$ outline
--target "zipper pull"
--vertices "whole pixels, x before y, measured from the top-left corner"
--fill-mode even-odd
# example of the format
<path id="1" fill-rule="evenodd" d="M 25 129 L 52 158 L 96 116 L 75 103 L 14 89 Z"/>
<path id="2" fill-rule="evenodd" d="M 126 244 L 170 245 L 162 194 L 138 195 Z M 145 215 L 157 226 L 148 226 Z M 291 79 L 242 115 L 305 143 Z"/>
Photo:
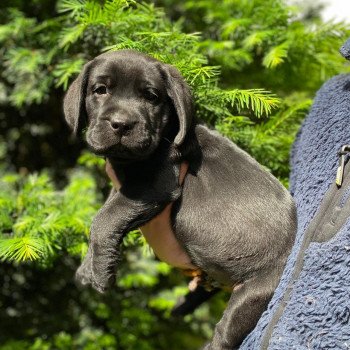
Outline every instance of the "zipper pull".
<path id="1" fill-rule="evenodd" d="M 345 157 L 350 151 L 350 145 L 344 145 L 338 153 L 339 161 L 339 165 L 337 171 L 335 183 L 340 188 L 342 184 L 343 180 L 345 163 Z"/>

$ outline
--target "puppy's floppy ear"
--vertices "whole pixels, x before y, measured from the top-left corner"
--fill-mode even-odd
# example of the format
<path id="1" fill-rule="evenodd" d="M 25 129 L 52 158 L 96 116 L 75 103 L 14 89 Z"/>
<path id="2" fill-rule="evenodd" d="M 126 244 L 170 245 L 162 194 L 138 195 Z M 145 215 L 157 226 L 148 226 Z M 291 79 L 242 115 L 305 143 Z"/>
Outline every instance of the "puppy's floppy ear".
<path id="1" fill-rule="evenodd" d="M 85 99 L 87 87 L 90 62 L 88 62 L 83 68 L 83 69 L 76 79 L 73 82 L 70 86 L 64 98 L 64 102 L 63 106 L 65 118 L 68 124 L 73 131 L 76 136 L 80 133 L 87 123 L 87 119 L 85 107 Z"/>
<path id="2" fill-rule="evenodd" d="M 179 130 L 174 140 L 174 144 L 178 146 L 182 144 L 185 138 L 186 134 L 190 127 L 192 123 L 193 116 L 194 110 L 193 105 L 193 101 L 190 89 L 188 85 L 178 70 L 171 65 L 163 64 L 161 69 L 164 74 L 166 81 L 166 87 L 167 93 L 172 102 L 179 120 Z"/>

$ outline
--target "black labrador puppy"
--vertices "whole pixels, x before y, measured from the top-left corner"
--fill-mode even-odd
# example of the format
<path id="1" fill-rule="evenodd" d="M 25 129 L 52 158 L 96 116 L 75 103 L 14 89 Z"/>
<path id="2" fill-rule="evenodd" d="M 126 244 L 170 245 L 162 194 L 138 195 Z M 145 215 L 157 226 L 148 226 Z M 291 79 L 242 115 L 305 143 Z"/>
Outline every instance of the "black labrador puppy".
<path id="1" fill-rule="evenodd" d="M 206 349 L 230 349 L 240 343 L 256 324 L 276 288 L 294 240 L 296 225 L 296 213 L 292 198 L 284 187 L 268 172 L 246 153 L 226 138 L 195 121 L 193 103 L 189 87 L 176 69 L 146 55 L 130 50 L 121 50 L 100 55 L 85 65 L 83 70 L 69 88 L 64 101 L 64 110 L 67 122 L 76 133 L 87 127 L 86 140 L 93 152 L 108 158 L 121 184 L 120 191 L 113 190 L 105 204 L 98 212 L 92 223 L 88 253 L 77 272 L 77 278 L 83 284 L 90 284 L 101 293 L 113 283 L 119 255 L 119 246 L 124 235 L 149 221 L 163 210 L 168 203 L 174 202 L 172 209 L 172 225 L 175 236 L 194 264 L 204 271 L 208 278 L 226 286 L 236 286 L 222 318 L 215 328 L 214 337 Z M 179 184 L 179 168 L 183 161 L 188 162 L 189 168 L 184 184 Z"/>

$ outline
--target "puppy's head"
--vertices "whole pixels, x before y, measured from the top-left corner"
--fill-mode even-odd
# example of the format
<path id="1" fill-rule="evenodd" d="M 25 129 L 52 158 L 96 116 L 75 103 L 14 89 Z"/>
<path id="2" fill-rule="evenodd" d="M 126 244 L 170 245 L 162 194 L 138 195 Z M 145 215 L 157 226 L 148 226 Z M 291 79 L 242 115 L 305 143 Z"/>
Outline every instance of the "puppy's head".
<path id="1" fill-rule="evenodd" d="M 122 160 L 135 160 L 147 158 L 158 146 L 163 137 L 179 147 L 184 141 L 187 132 L 192 122 L 193 106 L 190 90 L 181 75 L 174 67 L 162 63 L 146 55 L 130 50 L 121 50 L 100 55 L 85 65 L 82 71 L 70 87 L 64 99 L 64 111 L 67 122 L 76 134 L 87 127 L 86 139 L 89 145 L 95 153 Z"/>

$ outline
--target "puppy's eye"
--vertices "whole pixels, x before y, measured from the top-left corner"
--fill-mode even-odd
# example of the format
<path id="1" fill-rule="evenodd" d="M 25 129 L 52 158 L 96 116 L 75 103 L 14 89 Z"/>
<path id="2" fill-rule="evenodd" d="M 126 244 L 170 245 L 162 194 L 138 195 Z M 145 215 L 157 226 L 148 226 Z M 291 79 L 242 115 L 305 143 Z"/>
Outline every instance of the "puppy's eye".
<path id="1" fill-rule="evenodd" d="M 158 102 L 159 98 L 159 97 L 156 91 L 152 90 L 147 90 L 149 89 L 145 90 L 144 89 L 143 94 L 144 98 L 149 101 L 154 103 Z"/>
<path id="2" fill-rule="evenodd" d="M 93 89 L 93 93 L 95 94 L 102 95 L 107 94 L 107 87 L 105 85 L 101 85 L 99 86 L 98 86 Z"/>

